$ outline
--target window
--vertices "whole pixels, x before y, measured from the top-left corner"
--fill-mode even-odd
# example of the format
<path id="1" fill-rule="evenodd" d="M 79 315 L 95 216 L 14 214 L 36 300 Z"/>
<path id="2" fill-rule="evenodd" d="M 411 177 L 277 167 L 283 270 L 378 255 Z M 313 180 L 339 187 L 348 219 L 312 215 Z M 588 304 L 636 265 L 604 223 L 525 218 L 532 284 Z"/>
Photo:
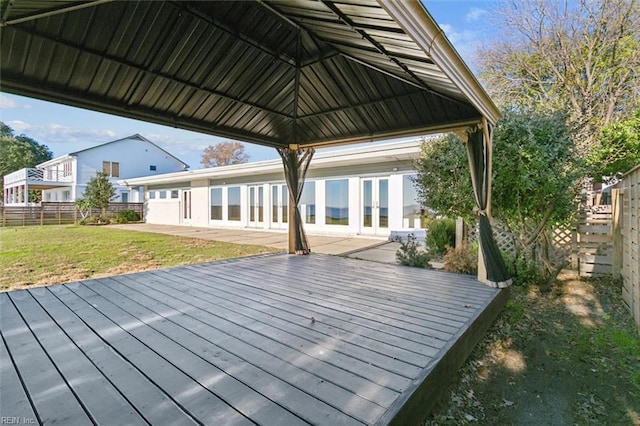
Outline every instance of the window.
<path id="1" fill-rule="evenodd" d="M 326 201 L 325 222 L 327 224 L 338 225 L 349 225 L 349 183 L 347 179 L 341 179 L 339 180 L 327 180 L 325 184 L 325 197 Z"/>
<path id="2" fill-rule="evenodd" d="M 179 197 L 179 190 L 171 190 L 171 193 L 170 198 L 174 199 L 178 199 Z"/>
<path id="3" fill-rule="evenodd" d="M 103 172 L 109 177 L 119 177 L 119 164 L 120 163 L 116 162 L 103 161 L 103 166 L 102 164 Z"/>
<path id="4" fill-rule="evenodd" d="M 223 210 L 222 195 L 222 188 L 211 188 L 211 198 L 210 202 L 211 214 L 211 220 L 223 220 L 222 214 Z"/>
<path id="5" fill-rule="evenodd" d="M 156 171 L 157 169 L 155 165 L 150 165 L 149 169 L 151 170 L 149 171 Z"/>
<path id="6" fill-rule="evenodd" d="M 121 195 L 121 202 L 124 203 L 128 203 L 129 201 L 129 193 L 127 192 L 122 192 Z"/>
<path id="7" fill-rule="evenodd" d="M 63 163 L 63 175 L 64 177 L 71 176 L 72 172 L 72 164 L 70 161 Z"/>
<path id="8" fill-rule="evenodd" d="M 300 212 L 304 222 L 310 224 L 315 224 L 315 182 L 307 182 L 304 186 L 302 195 L 300 199 L 299 206 Z"/>
<path id="9" fill-rule="evenodd" d="M 166 199 L 167 197 L 167 191 L 166 191 L 162 190 L 164 191 L 159 191 L 159 198 L 162 199 Z"/>
<path id="10" fill-rule="evenodd" d="M 148 198 L 151 199 L 155 199 L 156 197 L 156 192 L 154 191 L 148 191 Z"/>
<path id="11" fill-rule="evenodd" d="M 240 187 L 238 186 L 236 187 L 228 187 L 228 221 L 241 221 L 241 200 Z"/>

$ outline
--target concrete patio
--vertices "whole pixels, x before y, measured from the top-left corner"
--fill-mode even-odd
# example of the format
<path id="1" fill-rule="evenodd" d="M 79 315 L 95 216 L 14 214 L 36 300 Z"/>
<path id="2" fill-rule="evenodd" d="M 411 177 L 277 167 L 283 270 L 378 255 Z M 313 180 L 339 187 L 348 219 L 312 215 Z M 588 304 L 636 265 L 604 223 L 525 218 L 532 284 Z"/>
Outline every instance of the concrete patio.
<path id="1" fill-rule="evenodd" d="M 111 225 L 116 228 L 128 230 L 159 233 L 187 237 L 241 244 L 256 244 L 286 250 L 288 246 L 287 231 L 236 229 L 230 229 L 202 227 L 162 225 L 139 223 L 141 224 Z M 384 244 L 388 240 L 384 238 L 352 236 L 307 235 L 313 253 L 336 255 L 342 255 L 359 251 Z"/>

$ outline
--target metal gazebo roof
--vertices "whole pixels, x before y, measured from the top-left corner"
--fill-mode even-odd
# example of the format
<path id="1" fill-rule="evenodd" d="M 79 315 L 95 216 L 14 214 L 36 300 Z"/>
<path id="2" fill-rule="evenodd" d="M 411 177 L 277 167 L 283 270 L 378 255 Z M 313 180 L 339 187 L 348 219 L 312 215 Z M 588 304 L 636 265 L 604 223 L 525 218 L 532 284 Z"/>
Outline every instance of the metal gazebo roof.
<path id="1" fill-rule="evenodd" d="M 422 5 L 416 1 L 367 0 L 183 1 L 119 1 L 1 0 L 0 89 L 4 91 L 196 131 L 276 147 L 308 147 L 374 140 L 468 127 L 484 118 L 494 124 L 500 113 Z"/>

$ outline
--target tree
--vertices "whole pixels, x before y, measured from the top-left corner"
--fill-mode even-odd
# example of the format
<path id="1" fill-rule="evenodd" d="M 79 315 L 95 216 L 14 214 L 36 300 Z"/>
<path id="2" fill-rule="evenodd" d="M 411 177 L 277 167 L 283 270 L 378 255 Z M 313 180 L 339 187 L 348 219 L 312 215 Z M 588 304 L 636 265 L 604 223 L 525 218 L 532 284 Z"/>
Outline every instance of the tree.
<path id="1" fill-rule="evenodd" d="M 53 154 L 47 146 L 40 144 L 31 138 L 25 135 L 15 136 L 13 130 L 3 122 L 0 122 L 0 196 L 3 196 L 3 177 L 8 174 L 24 168 L 33 168 L 38 164 L 52 159 Z M 34 202 L 36 194 L 30 190 L 29 199 Z"/>
<path id="2" fill-rule="evenodd" d="M 108 175 L 101 171 L 98 171 L 95 176 L 91 178 L 87 184 L 83 198 L 77 199 L 76 204 L 80 210 L 84 219 L 86 216 L 85 212 L 86 212 L 93 208 L 100 208 L 103 216 L 111 200 L 115 195 L 116 191 L 113 185 L 109 180 Z"/>
<path id="3" fill-rule="evenodd" d="M 516 248 L 516 258 L 523 254 L 529 262 L 539 262 L 545 267 L 549 276 L 554 274 L 554 266 L 548 256 L 549 242 L 548 232 L 552 226 L 570 219 L 576 210 L 575 203 L 582 166 L 575 151 L 564 116 L 558 113 L 549 114 L 527 111 L 507 111 L 495 129 L 494 138 L 492 213 L 512 234 Z M 435 143 L 426 144 L 417 166 L 418 174 L 417 178 L 418 192 L 424 206 L 450 217 L 461 216 L 469 220 L 475 220 L 472 210 L 475 204 L 464 143 L 455 136 L 450 135 Z"/>
<path id="4" fill-rule="evenodd" d="M 640 110 L 637 110 L 633 118 L 623 122 L 611 124 L 603 129 L 599 140 L 599 144 L 593 148 L 589 155 L 588 160 L 593 169 L 592 175 L 596 181 L 603 180 L 608 183 L 614 183 L 624 172 L 628 171 L 640 163 Z"/>
<path id="5" fill-rule="evenodd" d="M 581 0 L 574 2 L 539 0 L 506 0 L 497 7 L 494 15 L 499 26 L 500 40 L 479 52 L 480 74 L 494 100 L 503 107 L 522 107 L 540 109 L 544 111 L 567 111 L 574 141 L 583 155 L 595 144 L 601 129 L 616 121 L 630 118 L 638 106 L 640 94 L 640 9 L 638 0 Z"/>
<path id="6" fill-rule="evenodd" d="M 463 217 L 468 223 L 476 218 L 472 211 L 476 205 L 474 201 L 465 144 L 453 134 L 449 134 L 438 139 L 423 142 L 421 157 L 417 161 L 418 174 L 416 180 L 416 189 L 423 206 L 449 218 Z"/>
<path id="7" fill-rule="evenodd" d="M 242 143 L 233 141 L 218 142 L 215 146 L 209 146 L 204 150 L 201 161 L 205 168 L 245 163 L 248 161 L 249 157 L 244 151 L 245 147 Z"/>

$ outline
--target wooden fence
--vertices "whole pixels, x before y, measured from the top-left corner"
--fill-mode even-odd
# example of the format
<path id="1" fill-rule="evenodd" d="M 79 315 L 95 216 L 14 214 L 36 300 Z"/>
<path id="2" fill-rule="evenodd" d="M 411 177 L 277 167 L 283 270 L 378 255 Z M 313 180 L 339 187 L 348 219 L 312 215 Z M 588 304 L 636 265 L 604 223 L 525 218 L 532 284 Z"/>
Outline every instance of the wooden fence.
<path id="1" fill-rule="evenodd" d="M 55 224 L 72 224 L 80 220 L 81 216 L 74 202 L 43 202 L 38 205 L 30 206 L 0 206 L 0 227 L 13 226 L 42 225 Z M 111 203 L 107 209 L 108 213 L 114 213 L 125 210 L 132 210 L 137 212 L 143 220 L 144 210 L 143 203 Z M 93 209 L 90 214 L 95 216 L 100 214 L 99 209 Z"/>
<path id="2" fill-rule="evenodd" d="M 578 271 L 581 276 L 611 275 L 613 271 L 613 259 L 614 255 L 613 238 L 613 227 L 611 206 L 604 205 L 581 208 L 577 222 L 570 226 L 555 228 L 549 237 L 551 244 L 548 248 L 550 261 L 558 264 L 567 260 L 569 269 Z M 495 239 L 501 251 L 513 255 L 515 254 L 515 244 L 514 237 L 498 222 L 494 222 L 493 227 Z M 472 230 L 469 234 L 469 239 L 476 239 L 476 231 Z M 536 247 L 536 250 L 546 250 L 542 247 Z"/>
<path id="3" fill-rule="evenodd" d="M 613 241 L 613 229 L 612 212 L 610 204 L 581 209 L 576 231 L 576 244 L 573 252 L 578 261 L 577 269 L 581 276 L 613 275 L 613 258 L 614 254 Z"/>
<path id="4" fill-rule="evenodd" d="M 622 276 L 623 284 L 622 295 L 625 303 L 632 314 L 639 329 L 640 327 L 640 165 L 623 176 L 622 180 L 612 192 L 612 196 L 614 223 L 613 233 L 614 239 L 614 275 Z"/>

